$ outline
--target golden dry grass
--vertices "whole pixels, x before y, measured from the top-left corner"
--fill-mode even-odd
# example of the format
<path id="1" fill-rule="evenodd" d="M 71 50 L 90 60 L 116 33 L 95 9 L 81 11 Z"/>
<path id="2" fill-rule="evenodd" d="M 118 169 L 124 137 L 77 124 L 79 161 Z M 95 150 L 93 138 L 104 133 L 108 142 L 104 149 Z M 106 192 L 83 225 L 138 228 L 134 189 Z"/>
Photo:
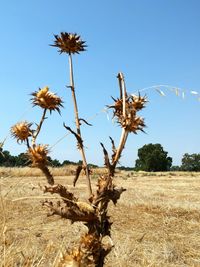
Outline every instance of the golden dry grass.
<path id="1" fill-rule="evenodd" d="M 16 167 L 0 167 L 0 177 L 31 177 L 29 176 L 35 177 L 42 176 L 44 175 L 41 170 L 37 168 L 27 167 L 20 168 Z M 67 165 L 63 167 L 51 167 L 49 168 L 53 175 L 56 176 L 66 176 L 75 175 L 76 165 Z M 93 168 L 92 174 L 95 175 L 101 174 L 106 172 L 106 169 L 104 168 L 95 168 L 94 170 Z"/>
<path id="2" fill-rule="evenodd" d="M 181 266 L 200 266 L 200 177 L 200 173 L 151 173 L 117 172 L 116 184 L 127 188 L 115 208 L 111 203 L 109 212 L 113 221 L 112 236 L 115 246 L 109 255 L 105 267 L 160 266 L 168 267 Z M 23 169 L 0 169 L 0 177 L 1 196 L 0 207 L 0 266 L 35 266 L 56 266 L 59 255 L 78 241 L 79 237 L 86 229 L 80 222 L 72 225 L 67 221 L 56 216 L 47 217 L 47 212 L 40 203 L 44 197 L 41 188 L 45 183 L 44 177 L 35 169 Z M 85 178 L 81 176 L 76 188 L 72 187 L 73 176 L 67 176 L 67 170 L 55 169 L 56 181 L 65 185 L 78 194 L 80 198 L 87 199 Z M 96 177 L 96 172 L 102 172 L 102 170 L 97 170 L 92 177 Z M 96 181 L 92 179 L 94 187 Z M 74 170 L 71 166 L 71 175 Z"/>

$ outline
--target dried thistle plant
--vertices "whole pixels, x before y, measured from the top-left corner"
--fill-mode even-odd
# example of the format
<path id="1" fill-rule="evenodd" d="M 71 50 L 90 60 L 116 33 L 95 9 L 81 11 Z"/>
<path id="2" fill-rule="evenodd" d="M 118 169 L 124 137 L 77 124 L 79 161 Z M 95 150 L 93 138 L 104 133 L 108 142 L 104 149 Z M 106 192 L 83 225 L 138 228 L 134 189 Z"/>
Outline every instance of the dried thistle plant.
<path id="1" fill-rule="evenodd" d="M 46 119 L 46 114 L 49 109 L 51 115 L 51 111 L 58 111 L 60 114 L 60 107 L 62 107 L 62 102 L 61 98 L 56 95 L 52 92 L 50 92 L 48 87 L 45 87 L 31 94 L 34 97 L 31 99 L 33 106 L 39 106 L 43 111 L 40 121 L 36 129 L 32 129 L 33 123 L 25 122 L 27 121 L 20 122 L 11 127 L 11 134 L 18 142 L 22 142 L 26 143 L 27 149 L 27 154 L 26 152 L 27 157 L 32 164 L 33 167 L 38 167 L 44 174 L 47 179 L 48 183 L 52 185 L 54 184 L 54 179 L 48 168 L 48 162 L 47 157 L 49 152 L 48 145 L 36 144 L 37 138 L 40 132 L 45 119 Z"/>
<path id="2" fill-rule="evenodd" d="M 63 185 L 54 183 L 54 179 L 47 166 L 47 156 L 49 152 L 47 145 L 36 144 L 37 138 L 44 122 L 47 110 L 51 111 L 55 110 L 59 112 L 62 105 L 62 100 L 57 96 L 49 91 L 48 87 L 40 89 L 32 94 L 32 104 L 38 106 L 43 109 L 43 114 L 36 130 L 31 130 L 33 123 L 23 122 L 14 125 L 11 129 L 12 135 L 16 138 L 18 142 L 25 142 L 28 150 L 27 155 L 33 165 L 41 169 L 46 177 L 49 185 L 44 187 L 44 193 L 56 194 L 60 196 L 59 201 L 47 200 L 43 202 L 43 206 L 48 208 L 50 216 L 57 215 L 72 222 L 80 222 L 84 223 L 88 230 L 80 239 L 78 246 L 62 254 L 57 265 L 59 267 L 100 267 L 104 266 L 106 257 L 112 249 L 113 245 L 111 237 L 111 230 L 112 222 L 108 213 L 109 202 L 113 202 L 116 205 L 121 195 L 126 189 L 117 187 L 114 183 L 115 170 L 120 158 L 126 142 L 129 133 L 137 133 L 137 131 L 142 131 L 145 126 L 144 119 L 138 116 L 138 112 L 144 108 L 147 101 L 146 97 L 138 96 L 129 96 L 127 93 L 123 74 L 119 73 L 117 77 L 119 82 L 119 98 L 115 99 L 113 104 L 108 106 L 113 111 L 113 115 L 117 120 L 122 129 L 121 136 L 118 146 L 116 146 L 114 140 L 110 137 L 112 148 L 112 153 L 110 156 L 103 143 L 101 143 L 104 156 L 104 163 L 107 169 L 107 174 L 99 176 L 96 187 L 92 192 L 90 177 L 90 171 L 87 164 L 81 132 L 81 121 L 87 122 L 79 116 L 75 92 L 72 59 L 72 54 L 78 53 L 85 50 L 86 45 L 78 35 L 69 33 L 61 33 L 61 36 L 55 35 L 55 42 L 53 46 L 58 47 L 60 53 L 67 53 L 69 57 L 70 75 L 70 87 L 72 94 L 76 124 L 76 130 L 73 130 L 64 124 L 64 126 L 69 132 L 75 136 L 77 142 L 77 146 L 81 153 L 83 161 L 83 165 L 77 168 L 74 184 L 75 185 L 81 171 L 85 171 L 87 179 L 88 193 L 89 193 L 88 202 L 81 201 Z"/>

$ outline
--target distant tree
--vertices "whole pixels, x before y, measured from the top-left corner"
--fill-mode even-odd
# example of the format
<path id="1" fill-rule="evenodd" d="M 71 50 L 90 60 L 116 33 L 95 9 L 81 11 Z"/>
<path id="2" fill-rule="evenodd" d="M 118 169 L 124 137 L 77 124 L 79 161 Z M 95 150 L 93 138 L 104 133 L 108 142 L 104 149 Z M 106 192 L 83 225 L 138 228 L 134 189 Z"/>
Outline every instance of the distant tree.
<path id="1" fill-rule="evenodd" d="M 93 169 L 98 168 L 98 165 L 90 163 L 88 165 L 89 168 L 95 168 Z"/>
<path id="2" fill-rule="evenodd" d="M 136 165 L 135 163 L 136 170 L 151 171 L 168 171 L 170 168 L 172 164 L 172 158 L 167 156 L 168 154 L 168 152 L 164 151 L 163 147 L 159 144 L 150 144 L 152 143 L 145 145 L 141 148 L 138 151 L 138 158 L 136 161 Z"/>
<path id="3" fill-rule="evenodd" d="M 180 166 L 174 165 L 172 167 L 171 165 L 170 171 L 181 171 L 182 170 Z"/>
<path id="4" fill-rule="evenodd" d="M 55 167 L 60 167 L 61 166 L 61 162 L 60 164 L 59 160 L 55 159 L 53 159 L 49 156 L 48 155 L 47 159 L 50 166 Z"/>
<path id="5" fill-rule="evenodd" d="M 19 155 L 15 156 L 11 155 L 9 151 L 0 149 L 0 166 L 7 167 L 23 167 L 28 166 L 30 165 L 30 161 L 28 159 L 26 155 L 26 153 L 20 153 Z M 58 167 L 63 165 L 57 159 L 53 159 L 50 157 L 48 157 L 49 166 L 50 165 L 53 167 Z"/>
<path id="6" fill-rule="evenodd" d="M 12 156 L 9 151 L 5 150 L 3 151 L 1 151 L 0 156 L 0 166 L 9 167 L 14 167 L 16 164 L 16 156 Z"/>
<path id="7" fill-rule="evenodd" d="M 77 163 L 72 161 L 66 160 L 64 160 L 61 165 L 63 166 L 66 165 L 77 165 Z"/>
<path id="8" fill-rule="evenodd" d="M 183 155 L 181 169 L 184 171 L 200 171 L 200 154 L 190 154 L 186 153 Z"/>
<path id="9" fill-rule="evenodd" d="M 22 167 L 30 165 L 30 163 L 25 153 L 21 153 L 17 156 L 15 156 L 15 166 L 18 167 Z"/>

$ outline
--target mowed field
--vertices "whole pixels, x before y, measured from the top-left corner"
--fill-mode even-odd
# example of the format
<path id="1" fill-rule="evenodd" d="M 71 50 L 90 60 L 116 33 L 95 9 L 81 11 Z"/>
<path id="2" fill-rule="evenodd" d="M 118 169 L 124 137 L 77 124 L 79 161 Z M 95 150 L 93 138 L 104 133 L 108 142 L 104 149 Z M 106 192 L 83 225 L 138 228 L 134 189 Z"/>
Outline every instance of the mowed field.
<path id="1" fill-rule="evenodd" d="M 200 266 L 200 173 L 143 173 L 118 171 L 115 180 L 116 185 L 121 186 L 127 189 L 122 195 L 117 205 L 110 204 L 109 213 L 113 222 L 112 231 L 112 238 L 115 245 L 112 251 L 107 258 L 106 267 L 157 266 L 161 267 L 188 266 Z M 71 247 L 77 244 L 80 236 L 86 231 L 86 227 L 80 223 L 72 224 L 68 221 L 57 216 L 47 216 L 48 211 L 42 206 L 41 202 L 53 196 L 42 193 L 42 188 L 46 183 L 45 179 L 38 170 L 28 168 L 20 169 L 9 169 L 1 168 L 0 174 L 0 266 L 27 266 L 57 266 L 61 254 Z M 73 175 L 73 167 L 60 169 L 52 169 L 56 182 L 65 185 L 83 200 L 87 199 L 87 191 L 84 177 L 80 177 L 76 187 L 72 187 Z M 94 189 L 98 174 L 104 170 L 96 170 L 91 177 Z"/>

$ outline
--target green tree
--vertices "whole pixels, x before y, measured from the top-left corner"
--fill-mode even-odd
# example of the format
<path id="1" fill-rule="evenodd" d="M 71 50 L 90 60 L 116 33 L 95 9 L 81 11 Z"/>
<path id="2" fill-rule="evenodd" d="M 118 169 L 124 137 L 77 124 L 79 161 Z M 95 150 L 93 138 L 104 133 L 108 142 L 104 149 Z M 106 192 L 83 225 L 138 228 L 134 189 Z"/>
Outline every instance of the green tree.
<path id="1" fill-rule="evenodd" d="M 174 165 L 175 166 L 171 166 L 170 171 L 181 171 L 182 170 L 180 166 Z"/>
<path id="2" fill-rule="evenodd" d="M 63 166 L 67 165 L 71 165 L 72 164 L 73 165 L 77 165 L 79 163 L 67 160 L 64 160 L 61 165 Z"/>
<path id="3" fill-rule="evenodd" d="M 167 156 L 168 154 L 168 152 L 164 151 L 163 147 L 159 144 L 154 144 L 150 143 L 150 144 L 145 145 L 141 148 L 138 151 L 138 158 L 136 161 L 136 165 L 135 163 L 136 170 L 151 171 L 168 171 L 170 168 L 172 164 L 172 158 Z"/>
<path id="4" fill-rule="evenodd" d="M 21 153 L 17 156 L 15 156 L 15 165 L 16 167 L 20 167 L 29 166 L 30 164 L 30 162 L 27 157 L 26 153 Z"/>
<path id="5" fill-rule="evenodd" d="M 60 167 L 61 166 L 61 162 L 60 164 L 59 160 L 55 159 L 53 159 L 49 156 L 48 155 L 47 159 L 50 166 L 55 167 Z"/>
<path id="6" fill-rule="evenodd" d="M 183 155 L 181 169 L 185 171 L 200 171 L 200 154 L 190 154 L 186 153 Z"/>
<path id="7" fill-rule="evenodd" d="M 10 167 L 15 166 L 15 157 L 11 155 L 9 151 L 5 150 L 3 151 L 1 151 L 0 156 L 0 166 Z"/>

